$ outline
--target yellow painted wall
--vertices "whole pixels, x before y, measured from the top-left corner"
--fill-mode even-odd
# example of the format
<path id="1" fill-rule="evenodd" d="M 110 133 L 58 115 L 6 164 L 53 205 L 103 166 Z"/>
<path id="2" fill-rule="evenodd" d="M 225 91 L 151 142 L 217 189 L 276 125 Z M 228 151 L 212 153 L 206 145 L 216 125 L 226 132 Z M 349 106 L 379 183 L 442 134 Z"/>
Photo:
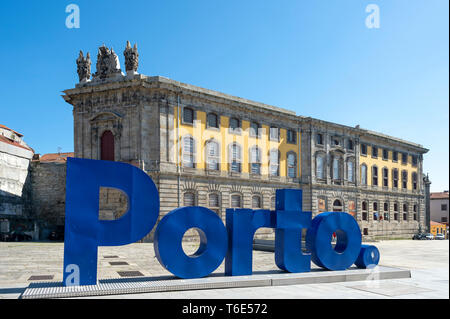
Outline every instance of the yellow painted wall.
<path id="1" fill-rule="evenodd" d="M 388 168 L 388 187 L 392 189 L 392 170 L 397 167 L 398 171 L 398 189 L 402 189 L 402 171 L 405 170 L 408 172 L 407 189 L 412 191 L 412 173 L 415 172 L 417 173 L 417 180 L 419 182 L 418 167 L 412 165 L 412 156 L 408 154 L 407 163 L 402 165 L 401 151 L 399 154 L 397 163 L 393 161 L 393 154 L 392 150 L 388 150 L 388 160 L 383 160 L 382 157 L 383 148 L 378 146 L 378 154 L 377 158 L 372 158 L 372 146 L 368 145 L 367 148 L 367 155 L 360 155 L 360 166 L 365 163 L 367 166 L 367 184 L 372 186 L 372 166 L 375 165 L 378 167 L 378 186 L 382 187 L 383 183 L 383 179 L 382 170 L 384 167 Z"/>
<path id="2" fill-rule="evenodd" d="M 220 169 L 223 171 L 228 171 L 228 147 L 231 143 L 236 142 L 241 146 L 242 154 L 242 163 L 241 167 L 243 173 L 249 173 L 250 148 L 257 144 L 261 151 L 261 174 L 266 176 L 269 172 L 269 150 L 273 148 L 280 150 L 280 176 L 287 177 L 287 153 L 292 151 L 296 154 L 297 160 L 297 177 L 299 176 L 300 170 L 299 145 L 301 136 L 297 131 L 296 144 L 287 143 L 287 129 L 280 128 L 280 141 L 271 141 L 269 138 L 269 126 L 262 125 L 262 131 L 259 138 L 253 137 L 249 135 L 250 121 L 241 121 L 241 134 L 234 134 L 229 132 L 229 118 L 225 116 L 220 116 L 220 129 L 206 129 L 206 122 L 207 113 L 202 111 L 196 111 L 194 125 L 183 124 L 180 118 L 179 135 L 179 143 L 177 148 L 179 151 L 179 162 L 182 163 L 182 140 L 184 136 L 189 135 L 193 136 L 195 140 L 196 152 L 196 168 L 200 169 L 204 169 L 206 160 L 205 146 L 207 141 L 213 138 L 220 143 L 220 152 L 221 160 Z M 174 127 L 177 131 L 178 123 L 178 111 L 176 106 L 174 109 Z M 180 117 L 182 117 L 182 113 L 180 110 Z"/>

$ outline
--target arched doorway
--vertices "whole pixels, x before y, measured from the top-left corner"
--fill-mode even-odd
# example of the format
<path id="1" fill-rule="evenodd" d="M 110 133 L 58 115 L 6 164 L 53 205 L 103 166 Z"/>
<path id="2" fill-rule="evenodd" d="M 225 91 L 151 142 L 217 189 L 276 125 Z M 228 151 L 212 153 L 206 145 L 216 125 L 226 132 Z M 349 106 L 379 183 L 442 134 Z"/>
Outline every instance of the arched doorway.
<path id="1" fill-rule="evenodd" d="M 108 130 L 102 134 L 101 139 L 101 160 L 105 160 L 114 161 L 114 136 L 112 132 Z"/>
<path id="2" fill-rule="evenodd" d="M 333 211 L 336 212 L 342 212 L 343 210 L 343 206 L 341 201 L 337 199 L 333 202 Z"/>

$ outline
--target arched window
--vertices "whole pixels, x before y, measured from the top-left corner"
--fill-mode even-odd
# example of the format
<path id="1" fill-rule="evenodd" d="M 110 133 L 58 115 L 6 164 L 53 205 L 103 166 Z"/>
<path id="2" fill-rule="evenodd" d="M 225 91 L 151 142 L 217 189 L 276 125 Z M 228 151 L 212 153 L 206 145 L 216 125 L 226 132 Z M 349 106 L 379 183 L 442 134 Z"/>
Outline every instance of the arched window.
<path id="1" fill-rule="evenodd" d="M 193 138 L 189 136 L 185 136 L 183 139 L 183 166 L 193 168 L 195 167 L 195 149 L 194 140 Z"/>
<path id="2" fill-rule="evenodd" d="M 229 148 L 229 157 L 230 171 L 238 173 L 241 172 L 241 147 L 236 143 L 232 143 Z"/>
<path id="3" fill-rule="evenodd" d="M 210 140 L 206 145 L 206 158 L 207 168 L 210 170 L 219 170 L 220 157 L 219 154 L 219 145 L 216 141 Z"/>
<path id="4" fill-rule="evenodd" d="M 270 151 L 269 158 L 270 164 L 269 162 L 270 171 L 270 175 L 273 176 L 279 176 L 279 151 L 275 149 Z"/>
<path id="5" fill-rule="evenodd" d="M 195 194 L 192 192 L 185 192 L 183 196 L 183 205 L 186 206 L 195 206 Z"/>
<path id="6" fill-rule="evenodd" d="M 252 208 L 254 209 L 261 208 L 261 196 L 257 195 L 253 195 L 252 198 Z"/>
<path id="7" fill-rule="evenodd" d="M 340 164 L 341 161 L 340 161 L 339 157 L 333 157 L 332 166 L 332 170 L 333 176 L 332 176 L 334 180 L 338 180 L 341 179 Z"/>
<path id="8" fill-rule="evenodd" d="M 353 183 L 354 181 L 354 164 L 353 160 L 348 160 L 347 163 L 347 177 L 348 181 Z"/>
<path id="9" fill-rule="evenodd" d="M 325 167 L 324 162 L 324 155 L 322 154 L 317 154 L 316 159 L 316 177 L 319 179 L 325 179 L 325 175 L 324 170 Z"/>
<path id="10" fill-rule="evenodd" d="M 373 202 L 373 218 L 374 220 L 378 220 L 380 219 L 379 217 L 378 204 L 377 202 Z"/>
<path id="11" fill-rule="evenodd" d="M 210 128 L 218 128 L 219 126 L 218 116 L 214 113 L 209 113 L 207 116 L 207 127 Z"/>
<path id="12" fill-rule="evenodd" d="M 261 152 L 258 146 L 253 146 L 250 150 L 250 171 L 252 174 L 259 175 L 261 174 Z"/>
<path id="13" fill-rule="evenodd" d="M 287 174 L 289 178 L 295 178 L 296 176 L 296 154 L 294 153 L 288 153 L 287 158 Z"/>
<path id="14" fill-rule="evenodd" d="M 115 153 L 114 146 L 114 136 L 112 132 L 108 130 L 107 130 L 102 134 L 100 143 L 101 145 L 101 160 L 105 160 L 114 161 L 114 151 Z"/>
<path id="15" fill-rule="evenodd" d="M 235 118 L 230 118 L 229 125 L 229 129 L 230 127 L 231 132 L 238 132 L 240 128 L 240 123 L 239 119 Z"/>
<path id="16" fill-rule="evenodd" d="M 235 195 L 231 195 L 231 207 L 234 208 L 241 208 L 241 195 L 237 194 L 233 194 Z"/>
<path id="17" fill-rule="evenodd" d="M 363 185 L 367 185 L 367 166 L 366 164 L 362 164 L 361 167 L 361 184 Z"/>

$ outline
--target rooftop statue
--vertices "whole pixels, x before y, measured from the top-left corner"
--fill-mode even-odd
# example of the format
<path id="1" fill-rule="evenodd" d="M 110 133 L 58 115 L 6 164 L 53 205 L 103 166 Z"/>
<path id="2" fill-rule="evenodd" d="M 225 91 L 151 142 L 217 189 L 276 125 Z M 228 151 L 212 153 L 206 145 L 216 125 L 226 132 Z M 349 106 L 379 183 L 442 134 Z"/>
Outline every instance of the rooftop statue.
<path id="1" fill-rule="evenodd" d="M 128 40 L 127 43 L 126 47 L 124 51 L 125 61 L 125 66 L 127 74 L 137 74 L 138 63 L 138 59 L 139 55 L 137 50 L 137 46 L 135 43 L 133 48 L 132 48 L 130 43 Z"/>
<path id="2" fill-rule="evenodd" d="M 97 72 L 93 76 L 94 79 L 103 79 L 117 75 L 122 74 L 120 68 L 120 63 L 117 55 L 112 48 L 108 49 L 104 44 L 98 49 L 97 62 L 96 66 Z"/>
<path id="3" fill-rule="evenodd" d="M 77 72 L 79 77 L 79 81 L 83 83 L 84 82 L 86 82 L 90 80 L 91 70 L 91 61 L 89 51 L 87 54 L 85 59 L 83 55 L 83 54 L 84 53 L 80 50 L 79 56 L 76 61 L 77 65 Z"/>

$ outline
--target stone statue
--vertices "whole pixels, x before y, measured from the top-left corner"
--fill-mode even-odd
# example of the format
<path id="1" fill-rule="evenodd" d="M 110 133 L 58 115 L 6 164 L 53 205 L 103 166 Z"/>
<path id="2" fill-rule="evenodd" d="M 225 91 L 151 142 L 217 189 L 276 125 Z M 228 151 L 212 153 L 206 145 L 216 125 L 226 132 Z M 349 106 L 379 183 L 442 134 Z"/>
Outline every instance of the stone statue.
<path id="1" fill-rule="evenodd" d="M 76 61 L 77 65 L 77 71 L 79 78 L 80 83 L 84 83 L 85 82 L 90 81 L 91 69 L 91 61 L 89 52 L 87 53 L 86 58 L 84 58 L 83 53 L 80 49 L 80 53 L 79 56 Z"/>
<path id="2" fill-rule="evenodd" d="M 97 62 L 96 67 L 97 69 L 95 74 L 93 74 L 94 79 L 103 79 L 114 76 L 122 74 L 118 57 L 112 48 L 108 49 L 104 44 L 98 49 Z"/>
<path id="3" fill-rule="evenodd" d="M 125 61 L 125 66 L 127 74 L 127 75 L 132 74 L 137 74 L 138 63 L 138 59 L 139 55 L 137 50 L 137 46 L 135 43 L 133 48 L 132 48 L 130 43 L 128 40 L 127 43 L 126 47 L 124 51 Z"/>

